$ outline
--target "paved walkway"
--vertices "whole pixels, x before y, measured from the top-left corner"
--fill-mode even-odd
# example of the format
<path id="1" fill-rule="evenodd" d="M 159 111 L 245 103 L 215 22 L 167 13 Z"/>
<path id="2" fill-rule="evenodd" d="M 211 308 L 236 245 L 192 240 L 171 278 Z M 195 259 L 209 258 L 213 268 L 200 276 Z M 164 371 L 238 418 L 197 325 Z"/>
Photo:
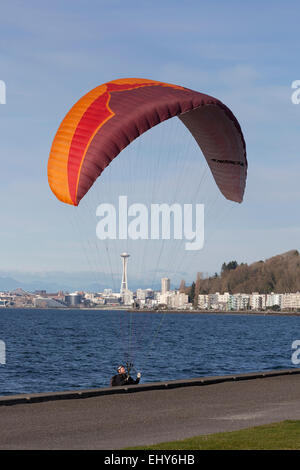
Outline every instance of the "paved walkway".
<path id="1" fill-rule="evenodd" d="M 197 435 L 232 430 L 289 419 L 300 419 L 300 374 L 295 374 L 246 380 L 242 380 L 166 389 L 151 389 L 133 393 L 112 394 L 94 397 L 78 399 L 57 400 L 38 403 L 16 404 L 12 406 L 0 406 L 0 449 L 96 449 L 117 450 L 127 446 L 142 445 L 180 439 Z"/>

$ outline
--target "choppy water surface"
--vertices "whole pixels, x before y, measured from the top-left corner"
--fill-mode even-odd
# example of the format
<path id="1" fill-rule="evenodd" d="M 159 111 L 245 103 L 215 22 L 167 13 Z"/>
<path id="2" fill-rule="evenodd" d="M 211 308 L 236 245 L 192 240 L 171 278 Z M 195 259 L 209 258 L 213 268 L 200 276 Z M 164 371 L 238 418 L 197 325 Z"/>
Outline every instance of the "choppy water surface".
<path id="1" fill-rule="evenodd" d="M 300 338 L 300 317 L 292 316 L 280 316 L 203 314 L 177 313 L 172 314 L 148 313 L 129 313 L 125 311 L 75 310 L 15 310 L 1 309 L 0 314 L 0 340 L 5 343 L 6 363 L 0 366 L 0 395 L 23 393 L 32 393 L 100 387 L 108 386 L 117 366 L 129 357 L 134 361 L 135 369 L 142 371 L 142 382 L 178 379 L 298 367 L 291 362 L 292 350 L 292 342 Z"/>

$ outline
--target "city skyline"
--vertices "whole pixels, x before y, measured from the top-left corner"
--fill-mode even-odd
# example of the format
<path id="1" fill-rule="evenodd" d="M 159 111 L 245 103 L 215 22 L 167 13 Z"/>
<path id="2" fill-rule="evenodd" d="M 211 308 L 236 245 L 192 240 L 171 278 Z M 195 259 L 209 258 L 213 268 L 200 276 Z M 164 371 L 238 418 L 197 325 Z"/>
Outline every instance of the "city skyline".
<path id="1" fill-rule="evenodd" d="M 49 293 L 45 290 L 36 290 L 32 292 L 27 292 L 20 288 L 10 291 L 0 291 L 0 307 L 7 307 L 64 308 L 114 308 L 123 307 L 139 309 L 147 308 L 151 310 L 160 309 L 180 310 L 229 311 L 257 311 L 270 309 L 280 311 L 300 310 L 300 292 L 270 293 L 257 292 L 247 293 L 233 293 L 228 291 L 203 294 L 192 290 L 187 293 L 184 279 L 179 287 L 171 289 L 171 280 L 168 276 L 160 278 L 160 290 L 153 288 L 142 288 L 130 289 L 128 285 L 128 278 L 127 271 L 130 254 L 124 251 L 120 255 L 121 261 L 121 283 L 119 291 L 115 292 L 111 287 L 106 286 L 103 290 L 99 289 L 92 291 L 78 290 L 74 292 L 66 292 L 62 289 L 57 293 Z M 199 272 L 196 279 L 202 280 Z M 238 263 L 232 262 L 236 269 Z"/>
<path id="2" fill-rule="evenodd" d="M 50 293 L 45 290 L 38 290 L 34 292 L 27 292 L 19 288 L 12 291 L 5 292 L 0 290 L 0 307 L 5 308 L 88 308 L 116 309 L 123 307 L 130 309 L 168 310 L 225 312 L 236 311 L 244 312 L 269 310 L 285 312 L 300 311 L 300 292 L 270 293 L 255 292 L 249 293 L 231 293 L 226 291 L 221 293 L 200 294 L 191 299 L 190 295 L 178 289 L 170 289 L 170 278 L 161 278 L 161 290 L 154 290 L 150 288 L 144 289 L 139 288 L 134 291 L 127 290 L 122 292 L 122 286 L 119 292 L 115 292 L 110 288 L 106 288 L 102 291 L 94 292 L 77 291 L 72 293 L 60 291 L 56 293 Z"/>

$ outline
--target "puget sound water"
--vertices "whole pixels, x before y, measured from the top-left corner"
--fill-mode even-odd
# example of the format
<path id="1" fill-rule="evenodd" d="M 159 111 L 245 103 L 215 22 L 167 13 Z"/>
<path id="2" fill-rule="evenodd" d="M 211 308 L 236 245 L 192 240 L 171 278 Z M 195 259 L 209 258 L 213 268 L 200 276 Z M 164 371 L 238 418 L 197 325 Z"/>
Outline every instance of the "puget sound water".
<path id="1" fill-rule="evenodd" d="M 223 375 L 300 367 L 292 362 L 292 343 L 296 340 L 300 340 L 300 317 L 289 315 L 224 314 L 210 313 L 206 314 L 184 313 L 150 313 L 98 310 L 77 310 L 0 309 L 0 338 L 2 346 L 5 345 L 5 363 L 0 365 L 0 395 L 62 391 L 92 388 L 107 387 L 118 365 L 129 359 L 134 362 L 133 376 L 140 370 L 142 374 L 141 383 L 158 381 L 194 378 L 206 376 Z"/>

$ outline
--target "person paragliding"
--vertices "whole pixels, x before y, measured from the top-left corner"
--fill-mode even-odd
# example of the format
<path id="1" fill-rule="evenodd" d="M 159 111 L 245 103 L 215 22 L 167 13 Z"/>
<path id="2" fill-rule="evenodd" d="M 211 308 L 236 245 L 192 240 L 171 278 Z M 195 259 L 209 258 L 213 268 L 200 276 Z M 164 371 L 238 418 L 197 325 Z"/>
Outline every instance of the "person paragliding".
<path id="1" fill-rule="evenodd" d="M 135 385 L 139 383 L 140 382 L 141 374 L 140 372 L 137 373 L 137 377 L 135 380 L 131 377 L 130 372 L 130 367 L 127 367 L 127 371 L 126 373 L 126 368 L 124 365 L 120 365 L 117 369 L 118 373 L 111 378 L 110 386 L 114 386 Z"/>
<path id="2" fill-rule="evenodd" d="M 240 124 L 230 109 L 218 99 L 203 93 L 189 89 L 179 85 L 141 78 L 122 78 L 102 84 L 91 90 L 79 99 L 68 112 L 59 127 L 53 140 L 48 161 L 48 183 L 57 199 L 72 206 L 77 206 L 103 172 L 122 151 L 136 139 L 149 130 L 167 120 L 177 116 L 193 137 L 205 159 L 215 182 L 221 193 L 227 200 L 240 204 L 243 200 L 247 176 L 247 167 L 246 146 Z M 130 375 L 130 369 L 119 365 L 118 372 L 111 380 L 111 386 L 139 383 L 140 372 L 135 381 Z M 184 161 L 184 155 L 179 162 Z"/>

